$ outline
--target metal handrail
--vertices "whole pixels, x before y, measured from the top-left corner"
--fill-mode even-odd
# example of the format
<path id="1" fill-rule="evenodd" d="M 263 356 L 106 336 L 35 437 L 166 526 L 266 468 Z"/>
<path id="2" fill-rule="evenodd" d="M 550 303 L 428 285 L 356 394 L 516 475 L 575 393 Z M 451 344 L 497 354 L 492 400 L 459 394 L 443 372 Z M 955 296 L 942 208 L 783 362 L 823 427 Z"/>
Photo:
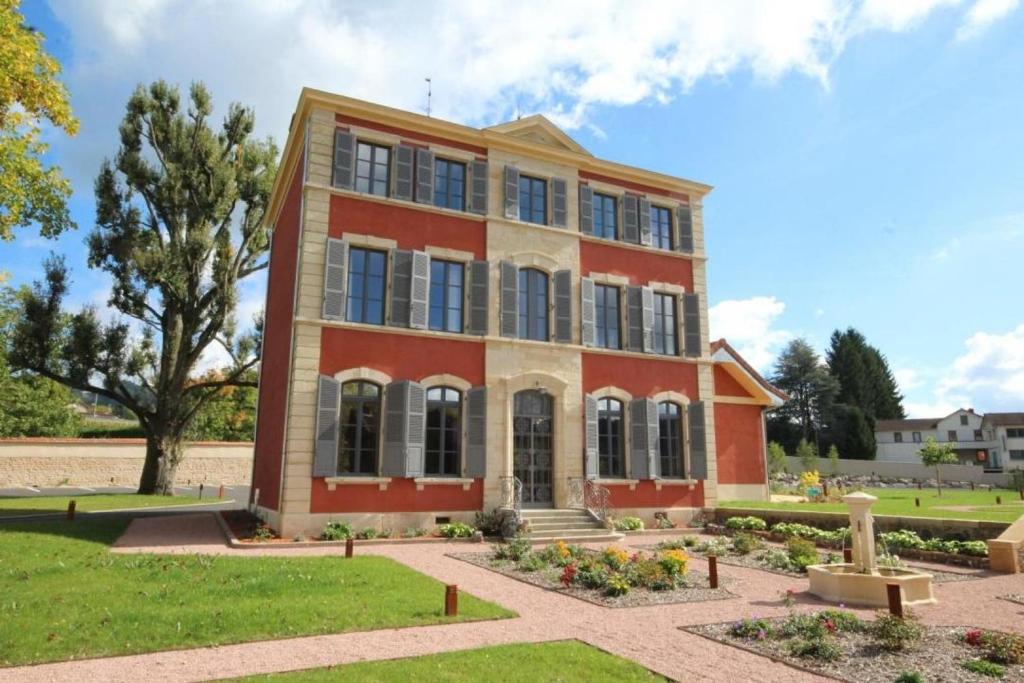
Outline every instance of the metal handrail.
<path id="1" fill-rule="evenodd" d="M 586 510 L 603 522 L 608 520 L 612 507 L 610 501 L 610 491 L 604 486 L 591 479 L 570 477 L 568 481 L 568 507 Z"/>
<path id="2" fill-rule="evenodd" d="M 522 482 L 518 477 L 512 476 L 500 476 L 501 492 L 501 508 L 510 510 L 517 525 L 522 522 L 522 492 L 523 486 Z"/>

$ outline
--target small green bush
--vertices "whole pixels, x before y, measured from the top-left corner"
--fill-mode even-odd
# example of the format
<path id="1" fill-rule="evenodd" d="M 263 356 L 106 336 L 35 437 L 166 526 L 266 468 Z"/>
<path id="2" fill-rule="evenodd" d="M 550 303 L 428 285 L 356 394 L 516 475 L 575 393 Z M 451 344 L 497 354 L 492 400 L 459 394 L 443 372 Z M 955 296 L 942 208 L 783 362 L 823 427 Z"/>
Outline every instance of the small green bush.
<path id="1" fill-rule="evenodd" d="M 345 540 L 353 537 L 352 529 L 350 525 L 343 522 L 332 521 L 327 523 L 321 533 L 321 539 L 326 541 Z"/>
<path id="2" fill-rule="evenodd" d="M 796 637 L 808 640 L 822 639 L 829 634 L 823 620 L 819 619 L 816 614 L 790 614 L 777 629 L 781 636 L 789 638 Z"/>
<path id="3" fill-rule="evenodd" d="M 518 570 L 529 573 L 541 570 L 548 566 L 543 557 L 539 553 L 530 552 L 520 558 L 516 565 Z"/>
<path id="4" fill-rule="evenodd" d="M 904 549 L 902 548 L 917 549 L 924 549 L 925 543 L 916 532 L 909 530 L 901 530 L 897 531 L 880 533 L 879 538 L 882 544 L 889 548 Z"/>
<path id="5" fill-rule="evenodd" d="M 769 567 L 781 571 L 796 571 L 791 562 L 787 553 L 784 551 L 773 548 L 757 555 L 757 559 Z"/>
<path id="6" fill-rule="evenodd" d="M 410 527 L 405 530 L 402 537 L 409 538 L 413 538 L 425 536 L 428 533 L 426 529 L 420 528 Z"/>
<path id="7" fill-rule="evenodd" d="M 734 623 L 730 628 L 730 633 L 733 637 L 740 638 L 747 640 L 762 640 L 771 637 L 775 634 L 775 630 L 771 623 L 764 619 L 743 619 Z"/>
<path id="8" fill-rule="evenodd" d="M 502 560 L 509 560 L 517 562 L 530 552 L 532 547 L 530 541 L 524 538 L 517 537 L 506 542 L 494 546 L 492 554 L 495 559 Z"/>
<path id="9" fill-rule="evenodd" d="M 501 536 L 501 528 L 500 517 L 495 509 L 490 512 L 486 512 L 480 511 L 475 514 L 474 526 L 483 533 L 484 536 Z"/>
<path id="10" fill-rule="evenodd" d="M 578 570 L 576 577 L 576 581 L 581 585 L 590 589 L 604 589 L 607 585 L 610 575 L 606 568 L 598 564 L 594 564 Z"/>
<path id="11" fill-rule="evenodd" d="M 373 539 L 378 537 L 378 531 L 373 528 L 365 528 L 356 533 L 355 538 L 360 539 Z"/>
<path id="12" fill-rule="evenodd" d="M 826 609 L 817 613 L 818 619 L 824 622 L 831 622 L 834 626 L 836 631 L 846 633 L 855 633 L 862 632 L 867 629 L 867 624 L 855 614 L 848 611 L 836 609 Z"/>
<path id="13" fill-rule="evenodd" d="M 732 517 L 725 521 L 725 528 L 733 530 L 763 531 L 767 529 L 767 524 L 763 519 L 752 516 L 746 516 L 742 517 Z"/>
<path id="14" fill-rule="evenodd" d="M 821 637 L 808 639 L 800 638 L 795 639 L 788 644 L 788 652 L 795 657 L 812 659 L 824 662 L 838 661 L 842 656 L 842 650 L 834 639 Z"/>
<path id="15" fill-rule="evenodd" d="M 749 533 L 743 532 L 739 532 L 733 539 L 732 544 L 732 548 L 738 555 L 746 555 L 762 547 L 763 543 L 761 539 Z"/>
<path id="16" fill-rule="evenodd" d="M 695 548 L 699 552 L 711 555 L 722 556 L 727 555 L 731 546 L 730 539 L 724 536 L 720 536 L 711 540 L 698 543 Z"/>
<path id="17" fill-rule="evenodd" d="M 626 595 L 630 589 L 630 584 L 625 577 L 617 573 L 615 573 L 608 576 L 604 589 L 606 595 L 616 597 Z"/>
<path id="18" fill-rule="evenodd" d="M 903 618 L 884 612 L 879 612 L 869 630 L 876 641 L 882 648 L 894 652 L 902 651 L 908 649 L 918 642 L 922 635 L 922 630 L 915 617 L 911 612 L 906 611 Z"/>
<path id="19" fill-rule="evenodd" d="M 895 679 L 894 683 L 924 683 L 924 680 L 920 673 L 915 671 L 904 671 Z"/>
<path id="20" fill-rule="evenodd" d="M 1001 664 L 1013 665 L 1024 664 L 1024 636 L 996 631 L 985 631 L 980 638 L 980 645 L 983 649 L 988 660 Z"/>
<path id="21" fill-rule="evenodd" d="M 439 532 L 442 537 L 449 538 L 467 538 L 472 536 L 475 530 L 472 526 L 460 522 L 446 523 L 439 526 Z"/>
<path id="22" fill-rule="evenodd" d="M 819 559 L 816 547 L 811 541 L 800 538 L 791 538 L 787 543 L 787 552 L 789 559 L 792 564 L 798 571 L 805 572 L 807 566 L 818 563 Z"/>
<path id="23" fill-rule="evenodd" d="M 615 529 L 618 531 L 635 531 L 644 529 L 644 522 L 638 517 L 628 516 L 615 520 Z"/>
<path id="24" fill-rule="evenodd" d="M 982 675 L 995 678 L 1003 678 L 1005 675 L 1005 668 L 998 664 L 982 659 L 976 658 L 962 661 L 960 666 L 969 671 Z"/>

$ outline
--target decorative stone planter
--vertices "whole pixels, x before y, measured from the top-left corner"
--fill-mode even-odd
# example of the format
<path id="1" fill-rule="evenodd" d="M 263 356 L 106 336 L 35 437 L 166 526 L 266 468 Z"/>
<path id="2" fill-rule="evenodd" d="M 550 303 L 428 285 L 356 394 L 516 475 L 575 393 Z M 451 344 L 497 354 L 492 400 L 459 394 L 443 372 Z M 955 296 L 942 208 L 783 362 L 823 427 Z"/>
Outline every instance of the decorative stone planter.
<path id="1" fill-rule="evenodd" d="M 855 605 L 881 607 L 888 605 L 887 584 L 897 584 L 901 587 L 903 604 L 909 606 L 936 603 L 932 587 L 933 575 L 910 569 L 877 568 L 871 573 L 859 572 L 853 563 L 827 565 L 812 565 L 807 567 L 812 593 L 827 601 Z"/>

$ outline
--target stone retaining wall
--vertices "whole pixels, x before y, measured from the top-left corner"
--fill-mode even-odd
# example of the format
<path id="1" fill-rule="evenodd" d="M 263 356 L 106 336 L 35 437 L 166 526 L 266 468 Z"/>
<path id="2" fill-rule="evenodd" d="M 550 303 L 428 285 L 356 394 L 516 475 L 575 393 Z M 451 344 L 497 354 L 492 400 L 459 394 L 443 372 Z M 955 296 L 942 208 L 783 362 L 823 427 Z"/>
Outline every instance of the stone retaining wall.
<path id="1" fill-rule="evenodd" d="M 49 487 L 60 485 L 83 486 L 138 485 L 145 456 L 145 441 L 141 439 L 33 439 L 0 439 L 0 488 L 28 486 Z M 250 484 L 254 444 L 243 442 L 197 442 L 188 445 L 183 460 L 178 468 L 177 481 L 182 484 Z"/>
<path id="2" fill-rule="evenodd" d="M 837 464 L 840 475 L 877 477 L 895 479 L 929 480 L 935 477 L 934 468 L 926 467 L 919 463 L 870 460 L 854 460 L 840 459 Z M 971 482 L 999 487 L 1008 486 L 1012 477 L 1008 472 L 1000 473 L 986 473 L 981 466 L 971 465 L 942 465 L 941 470 L 943 481 Z M 802 463 L 797 457 L 786 456 L 786 472 L 797 474 L 803 471 Z M 815 468 L 824 476 L 830 476 L 834 465 L 826 458 L 817 458 Z"/>

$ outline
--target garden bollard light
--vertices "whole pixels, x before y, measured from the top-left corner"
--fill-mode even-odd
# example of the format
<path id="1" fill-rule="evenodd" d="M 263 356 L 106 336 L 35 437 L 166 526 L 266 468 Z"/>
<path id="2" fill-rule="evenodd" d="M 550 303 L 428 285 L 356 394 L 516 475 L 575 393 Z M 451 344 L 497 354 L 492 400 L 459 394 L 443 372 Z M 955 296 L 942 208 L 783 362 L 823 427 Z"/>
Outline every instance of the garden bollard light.
<path id="1" fill-rule="evenodd" d="M 223 499 L 224 495 L 224 486 L 222 483 L 219 488 L 218 497 L 219 499 Z"/>
<path id="2" fill-rule="evenodd" d="M 709 568 L 709 584 L 710 588 L 714 589 L 718 588 L 718 582 L 717 559 L 716 555 L 709 555 L 707 559 Z"/>
<path id="3" fill-rule="evenodd" d="M 915 507 L 920 507 L 920 499 L 917 497 L 915 497 Z"/>
<path id="4" fill-rule="evenodd" d="M 970 482 L 970 487 L 971 491 L 974 491 L 975 489 L 975 484 L 974 482 Z"/>
<path id="5" fill-rule="evenodd" d="M 202 499 L 204 486 L 201 482 L 198 488 L 198 493 L 200 501 Z"/>
<path id="6" fill-rule="evenodd" d="M 354 550 L 354 540 L 351 538 L 347 538 L 345 545 L 345 558 L 352 558 Z"/>
<path id="7" fill-rule="evenodd" d="M 852 559 L 852 548 L 845 547 L 847 548 L 843 548 L 843 559 L 844 563 L 851 564 L 853 560 Z"/>
<path id="8" fill-rule="evenodd" d="M 1001 496 L 996 496 L 996 503 L 997 505 L 1001 505 L 1002 503 Z"/>
<path id="9" fill-rule="evenodd" d="M 74 521 L 76 509 L 76 501 L 73 499 L 69 501 L 67 512 L 67 521 Z"/>
<path id="10" fill-rule="evenodd" d="M 454 584 L 446 585 L 445 598 L 445 616 L 453 617 L 458 615 L 458 586 Z"/>
<path id="11" fill-rule="evenodd" d="M 1024 489 L 1021 489 L 1019 492 L 1020 499 L 1023 500 L 1024 500 Z"/>
<path id="12" fill-rule="evenodd" d="M 919 480 L 918 483 L 918 490 L 922 490 L 922 484 Z"/>
<path id="13" fill-rule="evenodd" d="M 898 584 L 886 584 L 887 591 L 888 605 L 890 613 L 895 616 L 902 619 L 904 617 L 901 588 Z"/>

